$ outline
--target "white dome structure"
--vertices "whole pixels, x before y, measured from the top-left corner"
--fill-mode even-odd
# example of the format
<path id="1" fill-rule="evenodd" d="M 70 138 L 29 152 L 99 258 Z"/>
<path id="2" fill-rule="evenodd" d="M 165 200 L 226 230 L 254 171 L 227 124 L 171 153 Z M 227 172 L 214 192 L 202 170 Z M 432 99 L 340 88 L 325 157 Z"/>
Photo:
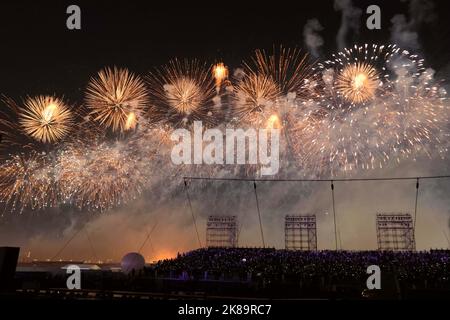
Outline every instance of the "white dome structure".
<path id="1" fill-rule="evenodd" d="M 144 257 L 140 254 L 135 252 L 132 252 L 127 254 L 122 258 L 121 263 L 121 268 L 123 273 L 128 274 L 132 272 L 132 271 L 137 272 L 141 270 L 145 267 L 145 261 Z"/>

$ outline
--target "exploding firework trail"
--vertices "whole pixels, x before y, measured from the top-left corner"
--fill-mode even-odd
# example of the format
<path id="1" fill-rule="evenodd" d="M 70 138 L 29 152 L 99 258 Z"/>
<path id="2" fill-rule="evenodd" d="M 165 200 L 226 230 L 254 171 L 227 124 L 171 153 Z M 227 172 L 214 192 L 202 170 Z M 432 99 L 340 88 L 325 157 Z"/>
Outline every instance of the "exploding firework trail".
<path id="1" fill-rule="evenodd" d="M 312 75 L 312 66 L 308 62 L 308 56 L 297 49 L 279 47 L 274 49 L 270 54 L 262 50 L 257 50 L 249 63 L 244 62 L 243 74 L 237 81 L 234 92 L 234 114 L 240 122 L 252 127 L 280 129 L 284 138 L 281 145 L 282 158 L 287 160 L 293 158 L 291 151 L 291 141 L 290 130 L 299 115 L 299 103 L 309 97 L 310 79 Z"/>
<path id="2" fill-rule="evenodd" d="M 171 60 L 169 64 L 149 74 L 147 78 L 150 88 L 151 106 L 148 114 L 151 121 L 162 122 L 172 127 L 185 126 L 197 120 L 202 121 L 207 124 L 216 124 L 220 120 L 217 105 L 213 99 L 215 95 L 215 89 L 214 80 L 210 73 L 211 67 L 196 60 Z"/>
<path id="3" fill-rule="evenodd" d="M 60 155 L 58 163 L 58 172 L 59 176 L 58 183 L 60 192 L 64 202 L 70 203 L 80 208 L 96 209 L 102 211 L 135 199 L 142 191 L 149 176 L 145 173 L 146 162 L 137 151 L 130 150 L 126 142 L 117 142 L 113 143 L 99 143 L 80 146 L 76 145 L 68 146 Z"/>
<path id="4" fill-rule="evenodd" d="M 375 96 L 375 92 L 380 83 L 376 69 L 366 62 L 359 62 L 347 66 L 339 73 L 337 81 L 336 88 L 343 96 L 346 99 L 354 103 L 362 103 L 371 100 Z"/>
<path id="5" fill-rule="evenodd" d="M 389 150 L 391 155 L 398 163 L 403 157 L 416 159 L 418 155 L 425 154 L 429 157 L 438 156 L 444 158 L 448 150 L 444 142 L 448 139 L 449 105 L 445 90 L 433 80 L 433 70 L 425 70 L 419 73 L 412 79 L 408 76 L 406 67 L 402 67 L 397 72 L 397 79 L 395 83 L 395 94 L 389 95 L 376 106 L 379 108 L 374 121 L 377 127 L 377 133 Z"/>
<path id="6" fill-rule="evenodd" d="M 302 54 L 299 50 L 280 47 L 271 54 L 261 50 L 256 50 L 255 54 L 250 63 L 244 63 L 244 71 L 235 88 L 235 114 L 242 121 L 247 122 L 254 126 L 270 126 L 277 122 L 276 117 L 282 126 L 285 119 L 285 114 L 289 113 L 292 106 L 288 101 L 292 102 L 298 99 L 305 99 L 304 95 L 308 91 L 304 89 L 308 84 L 312 69 L 307 60 L 307 56 Z"/>
<path id="7" fill-rule="evenodd" d="M 167 159 L 160 159 L 168 153 L 165 148 L 169 143 L 169 131 L 154 124 L 142 121 L 138 130 L 133 131 L 132 134 L 123 135 L 118 139 L 108 139 L 108 135 L 104 131 L 91 128 L 91 123 L 85 123 L 91 139 L 82 141 L 82 137 L 74 139 L 58 154 L 57 165 L 58 178 L 57 182 L 59 194 L 63 202 L 73 205 L 80 209 L 97 210 L 104 211 L 134 200 L 151 185 L 153 178 L 162 170 L 167 171 Z"/>
<path id="8" fill-rule="evenodd" d="M 273 114 L 272 108 L 280 95 L 279 89 L 273 79 L 266 75 L 251 73 L 247 73 L 239 82 L 236 88 L 235 96 L 236 100 L 235 105 L 235 113 L 239 119 L 245 119 L 244 121 L 260 125 L 269 117 Z"/>
<path id="9" fill-rule="evenodd" d="M 3 151 L 7 150 L 6 146 L 15 146 L 19 143 L 22 132 L 20 128 L 16 119 L 17 117 L 19 107 L 17 105 L 13 100 L 7 97 L 2 96 L 2 100 L 6 106 L 6 110 L 0 110 L 0 134 L 1 138 L 0 145 L 1 156 L 0 159 L 4 157 Z"/>
<path id="10" fill-rule="evenodd" d="M 5 110 L 0 112 L 0 134 L 4 137 L 0 147 L 5 148 L 5 145 L 13 146 L 23 151 L 27 149 L 48 151 L 50 147 L 64 141 L 71 132 L 75 131 L 76 127 L 75 122 L 75 113 L 72 108 L 65 104 L 63 100 L 52 96 L 46 96 L 28 97 L 21 106 L 10 98 L 3 96 L 3 101 L 6 107 Z"/>
<path id="11" fill-rule="evenodd" d="M 12 211 L 19 210 L 21 213 L 24 208 L 39 209 L 56 205 L 58 199 L 55 181 L 55 174 L 53 166 L 44 155 L 32 152 L 28 155 L 21 154 L 12 156 L 12 157 L 0 165 L 0 202 L 6 203 Z"/>
<path id="12" fill-rule="evenodd" d="M 5 208 L 22 212 L 25 208 L 40 209 L 58 205 L 57 176 L 55 170 L 55 157 L 56 147 L 69 140 L 68 134 L 76 131 L 75 118 L 76 113 L 60 99 L 50 96 L 38 96 L 33 98 L 29 96 L 21 106 L 10 98 L 2 97 L 7 108 L 2 112 L 0 122 L 1 133 L 6 139 L 2 141 L 3 147 L 8 153 L 2 155 L 5 161 L 0 164 L 0 201 L 6 204 Z"/>
<path id="13" fill-rule="evenodd" d="M 53 143 L 59 141 L 69 133 L 72 128 L 74 117 L 68 106 L 66 106 L 62 100 L 49 96 L 40 96 L 33 98 L 29 98 L 25 101 L 24 108 L 19 111 L 19 122 L 26 134 L 38 141 L 44 143 Z"/>
<path id="14" fill-rule="evenodd" d="M 311 90 L 314 94 L 312 98 L 304 102 L 303 115 L 292 130 L 296 143 L 293 147 L 303 163 L 314 171 L 321 173 L 327 172 L 332 174 L 353 169 L 370 169 L 381 167 L 392 158 L 399 162 L 402 157 L 411 155 L 415 158 L 423 151 L 430 156 L 429 148 L 445 152 L 439 148 L 441 137 L 449 120 L 445 94 L 433 80 L 423 66 L 423 60 L 393 45 L 384 46 L 367 45 L 344 50 L 318 66 Z"/>
<path id="15" fill-rule="evenodd" d="M 228 69 L 223 63 L 219 63 L 215 65 L 214 64 L 212 71 L 213 75 L 215 79 L 216 89 L 217 95 L 218 93 L 219 95 L 222 84 L 228 77 Z"/>
<path id="16" fill-rule="evenodd" d="M 394 46 L 365 46 L 343 50 L 330 60 L 318 64 L 313 75 L 298 51 L 282 50 L 277 54 L 268 56 L 262 50 L 257 52 L 252 64 L 246 64 L 243 75 L 234 86 L 234 108 L 241 123 L 252 127 L 281 128 L 292 142 L 292 149 L 302 168 L 314 174 L 332 174 L 358 168 L 376 168 L 391 159 L 399 161 L 404 157 L 414 158 L 423 153 L 433 157 L 435 150 L 442 156 L 447 152 L 445 145 L 449 113 L 446 92 L 433 79 L 433 71 L 424 69 L 422 60 Z M 214 105 L 215 89 L 224 74 L 211 73 L 211 68 L 194 61 L 175 62 L 148 76 L 152 104 L 146 120 L 142 115 L 146 94 L 139 79 L 123 70 L 108 69 L 92 80 L 89 86 L 87 97 L 90 116 L 77 118 L 70 135 L 59 129 L 53 133 L 25 130 L 27 123 L 19 121 L 22 108 L 6 99 L 9 108 L 1 113 L 0 128 L 6 143 L 19 147 L 20 152 L 12 153 L 1 163 L 0 184 L 0 200 L 15 208 L 43 208 L 63 202 L 82 208 L 105 210 L 132 200 L 152 184 L 152 177 L 160 170 L 177 174 L 181 169 L 177 167 L 173 172 L 157 156 L 167 154 L 168 139 L 172 130 L 199 120 L 209 123 L 218 123 L 221 116 Z M 64 111 L 66 106 L 62 101 L 52 98 L 57 107 L 49 103 L 40 103 L 50 108 L 35 108 L 42 121 L 48 125 L 61 125 L 53 119 L 56 110 Z M 123 132 L 135 127 L 138 120 L 140 128 L 111 142 L 105 130 L 99 130 L 95 123 L 102 123 L 104 128 Z M 39 152 L 24 147 L 30 144 L 53 145 L 57 142 L 64 142 L 58 153 Z M 235 168 L 198 167 L 201 176 L 230 173 L 236 174 Z M 110 102 L 118 97 L 123 97 L 123 103 Z M 251 168 L 249 164 L 244 171 L 257 173 Z"/>
<path id="17" fill-rule="evenodd" d="M 137 131 L 132 135 L 128 135 L 120 142 L 108 142 L 106 131 L 101 129 L 89 115 L 77 112 L 77 121 L 71 129 L 76 129 L 56 151 L 53 147 L 56 142 L 56 138 L 51 142 L 28 134 L 19 121 L 23 108 L 10 99 L 4 98 L 10 112 L 2 113 L 1 130 L 9 134 L 4 142 L 15 145 L 14 149 L 9 148 L 8 160 L 1 164 L 0 185 L 2 189 L 0 196 L 0 202 L 4 202 L 11 211 L 29 209 L 41 209 L 65 203 L 81 208 L 105 210 L 134 199 L 142 190 L 143 183 L 150 177 L 148 168 L 154 168 L 149 165 L 155 153 L 156 144 L 155 139 L 164 135 L 154 135 L 161 131 L 150 127 L 148 123 L 143 123 L 144 130 Z M 42 116 L 46 122 L 55 115 L 56 109 L 62 107 L 62 102 L 54 98 L 39 97 L 36 101 L 50 105 L 48 112 L 43 106 L 31 105 L 39 111 L 43 109 Z M 15 154 L 17 148 L 19 153 Z"/>
<path id="18" fill-rule="evenodd" d="M 92 78 L 87 87 L 86 103 L 95 121 L 115 132 L 123 132 L 134 129 L 142 116 L 147 105 L 148 100 L 147 91 L 142 80 L 126 69 L 120 69 L 115 66 L 112 70 L 110 67 L 100 71 L 97 76 Z"/>

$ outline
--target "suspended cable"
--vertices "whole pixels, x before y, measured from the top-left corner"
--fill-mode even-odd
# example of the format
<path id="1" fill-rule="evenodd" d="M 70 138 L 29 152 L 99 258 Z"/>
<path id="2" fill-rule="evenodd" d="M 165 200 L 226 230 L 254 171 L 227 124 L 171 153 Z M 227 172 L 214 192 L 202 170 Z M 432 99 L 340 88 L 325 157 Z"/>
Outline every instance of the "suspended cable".
<path id="1" fill-rule="evenodd" d="M 450 249 L 450 240 L 445 230 L 442 230 L 443 233 L 446 239 L 448 244 L 448 248 Z"/>
<path id="2" fill-rule="evenodd" d="M 336 250 L 338 250 L 338 243 L 337 226 L 336 217 L 335 202 L 334 187 L 334 183 L 332 179 L 331 181 L 331 185 L 332 201 L 332 205 L 334 221 L 334 225 L 335 241 Z"/>
<path id="3" fill-rule="evenodd" d="M 242 182 L 248 181 L 253 182 L 255 195 L 256 200 L 262 240 L 264 247 L 265 245 L 258 199 L 256 189 L 256 182 L 330 182 L 331 184 L 333 213 L 334 219 L 334 226 L 336 250 L 338 250 L 338 237 L 334 189 L 334 182 L 346 182 L 359 181 L 363 182 L 368 181 L 388 181 L 411 180 L 416 180 L 416 193 L 415 198 L 414 221 L 413 226 L 415 234 L 417 215 L 419 188 L 419 180 L 434 179 L 450 179 L 450 175 L 437 175 L 435 176 L 403 177 L 368 178 L 353 178 L 331 179 L 267 179 L 245 178 L 226 178 L 204 177 L 191 177 L 187 176 L 183 177 L 186 190 L 186 194 L 188 199 L 196 230 L 198 237 L 198 232 L 195 221 L 189 195 L 187 191 L 187 180 L 200 180 L 219 181 Z"/>
<path id="4" fill-rule="evenodd" d="M 184 181 L 185 192 L 188 202 L 188 203 L 192 217 L 195 230 L 200 248 L 202 247 L 202 245 L 199 234 L 197 226 L 196 220 L 193 209 L 190 197 L 188 190 L 188 187 L 186 179 Z"/>
<path id="5" fill-rule="evenodd" d="M 150 231 L 151 232 L 148 232 L 147 236 L 140 247 L 138 251 L 138 253 L 142 253 L 141 252 L 144 247 L 146 243 L 149 239 L 150 237 L 153 233 L 155 229 L 159 222 L 157 219 L 156 223 L 155 223 Z"/>
<path id="6" fill-rule="evenodd" d="M 417 178 L 416 183 L 416 188 L 415 201 L 414 218 L 414 224 L 413 222 L 414 230 L 414 234 L 416 233 L 416 229 L 417 211 L 418 201 L 419 183 L 419 178 Z"/>
<path id="7" fill-rule="evenodd" d="M 384 181 L 407 180 L 414 180 L 421 179 L 419 180 L 432 179 L 449 179 L 450 175 L 440 175 L 436 176 L 431 176 L 409 177 L 397 177 L 375 178 L 353 178 L 331 179 L 267 179 L 245 178 L 227 178 L 205 177 L 192 177 L 186 176 L 182 178 L 185 180 L 201 180 L 224 181 L 234 181 L 238 182 L 242 181 L 257 182 L 334 182 L 340 182 L 363 181 Z"/>
<path id="8" fill-rule="evenodd" d="M 89 243 L 94 256 L 95 261 L 99 261 L 98 257 L 95 250 L 89 234 L 86 228 L 85 231 L 85 232 Z"/>
<path id="9" fill-rule="evenodd" d="M 68 240 L 60 249 L 54 256 L 50 259 L 51 261 L 57 258 L 64 250 L 77 235 L 85 228 L 86 224 L 85 225 L 75 232 L 72 237 L 68 239 Z"/>
<path id="10" fill-rule="evenodd" d="M 259 220 L 260 229 L 262 242 L 263 248 L 265 248 L 265 242 L 263 230 L 261 216 L 260 212 L 259 203 L 256 187 L 256 182 L 255 180 L 253 184 L 254 186 L 254 192 L 256 201 L 257 209 L 258 216 Z"/>

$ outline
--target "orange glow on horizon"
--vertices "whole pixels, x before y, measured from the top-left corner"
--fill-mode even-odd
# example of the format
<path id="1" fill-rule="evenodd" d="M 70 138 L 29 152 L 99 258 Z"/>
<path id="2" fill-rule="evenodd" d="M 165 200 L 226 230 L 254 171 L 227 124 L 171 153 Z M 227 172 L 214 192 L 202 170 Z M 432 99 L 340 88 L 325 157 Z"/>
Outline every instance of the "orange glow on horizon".
<path id="1" fill-rule="evenodd" d="M 162 260 L 176 258 L 177 254 L 177 252 L 167 249 L 163 249 L 156 252 L 157 253 L 152 253 L 146 256 L 145 258 L 147 262 L 159 261 Z"/>

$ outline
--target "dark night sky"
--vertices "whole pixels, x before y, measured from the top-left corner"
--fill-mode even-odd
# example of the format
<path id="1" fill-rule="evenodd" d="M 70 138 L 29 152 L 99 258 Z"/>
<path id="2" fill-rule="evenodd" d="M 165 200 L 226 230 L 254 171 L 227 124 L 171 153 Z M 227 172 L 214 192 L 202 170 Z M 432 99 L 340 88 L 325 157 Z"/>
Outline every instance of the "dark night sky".
<path id="1" fill-rule="evenodd" d="M 283 2 L 279 1 L 215 1 L 202 2 L 184 1 L 180 4 L 166 1 L 164 5 L 156 4 L 152 1 L 64 1 L 44 2 L 2 1 L 0 5 L 0 37 L 1 41 L 0 78 L 0 92 L 14 98 L 37 94 L 53 94 L 64 95 L 70 99 L 80 99 L 89 77 L 103 67 L 109 65 L 125 66 L 138 73 L 145 74 L 151 67 L 163 64 L 173 57 L 197 57 L 212 62 L 220 58 L 232 66 L 238 66 L 241 60 L 248 57 L 255 48 L 270 48 L 275 44 L 303 47 L 302 29 L 308 19 L 318 18 L 325 29 L 322 34 L 325 40 L 324 58 L 336 50 L 335 36 L 340 24 L 340 12 L 335 12 L 332 0 L 300 1 Z M 419 33 L 424 55 L 429 65 L 436 69 L 448 67 L 450 48 L 450 25 L 448 0 L 436 0 L 436 11 L 439 16 L 434 23 L 420 28 Z M 382 10 L 382 31 L 370 31 L 365 28 L 366 13 L 362 15 L 361 32 L 357 42 L 388 42 L 390 34 L 390 20 L 394 14 L 408 14 L 408 4 L 402 1 L 354 0 L 354 5 L 364 10 L 369 4 L 378 4 Z M 82 12 L 82 31 L 70 31 L 66 29 L 66 7 L 71 4 L 80 5 Z"/>

